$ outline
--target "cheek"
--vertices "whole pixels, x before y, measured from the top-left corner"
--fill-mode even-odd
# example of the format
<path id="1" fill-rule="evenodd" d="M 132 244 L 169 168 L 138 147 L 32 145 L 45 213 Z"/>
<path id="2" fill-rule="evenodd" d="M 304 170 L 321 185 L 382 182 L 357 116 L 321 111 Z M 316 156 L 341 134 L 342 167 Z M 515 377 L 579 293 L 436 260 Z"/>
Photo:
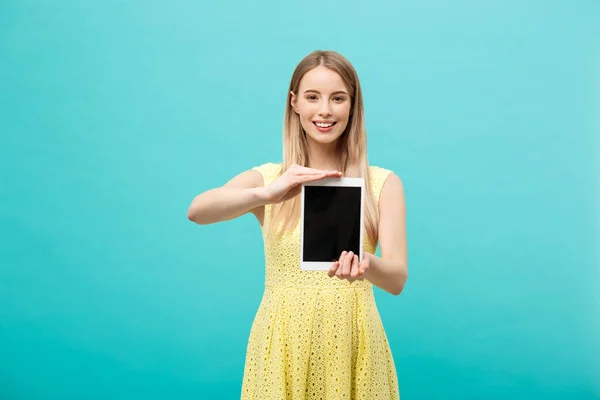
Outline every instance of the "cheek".
<path id="1" fill-rule="evenodd" d="M 339 108 L 337 114 L 339 117 L 339 118 L 344 120 L 344 122 L 348 122 L 350 114 L 350 106 L 348 105 L 344 105 Z"/>
<path id="2" fill-rule="evenodd" d="M 310 110 L 306 108 L 305 108 L 300 111 L 299 117 L 300 115 L 300 121 L 302 128 L 306 131 L 307 131 L 311 128 L 314 115 L 314 113 Z"/>
<path id="3" fill-rule="evenodd" d="M 311 120 L 318 111 L 317 107 L 309 103 L 304 103 L 300 109 L 300 115 L 302 119 L 307 120 Z"/>
<path id="4" fill-rule="evenodd" d="M 304 112 L 300 114 L 301 119 L 301 123 L 302 127 L 306 130 L 308 130 L 312 124 L 312 122 L 313 114 L 312 114 L 309 112 L 304 111 Z"/>
<path id="5" fill-rule="evenodd" d="M 314 114 L 308 110 L 305 109 L 301 114 L 301 119 L 305 121 L 312 121 L 312 118 Z"/>

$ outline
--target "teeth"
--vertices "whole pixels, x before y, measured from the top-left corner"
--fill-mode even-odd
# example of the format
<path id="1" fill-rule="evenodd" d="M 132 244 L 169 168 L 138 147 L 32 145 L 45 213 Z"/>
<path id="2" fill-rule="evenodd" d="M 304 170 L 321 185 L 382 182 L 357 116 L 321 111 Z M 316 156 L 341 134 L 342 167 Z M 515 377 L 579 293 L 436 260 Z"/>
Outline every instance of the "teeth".
<path id="1" fill-rule="evenodd" d="M 333 126 L 333 123 L 314 123 L 319 127 L 320 127 L 324 128 Z"/>

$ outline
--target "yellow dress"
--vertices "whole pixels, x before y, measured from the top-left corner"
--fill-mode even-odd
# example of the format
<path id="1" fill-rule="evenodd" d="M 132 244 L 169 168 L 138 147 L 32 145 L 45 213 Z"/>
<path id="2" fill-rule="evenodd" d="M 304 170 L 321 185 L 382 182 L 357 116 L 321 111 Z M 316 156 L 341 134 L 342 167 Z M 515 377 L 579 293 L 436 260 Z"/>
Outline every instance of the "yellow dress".
<path id="1" fill-rule="evenodd" d="M 399 399 L 398 381 L 394 361 L 375 301 L 372 284 L 367 279 L 350 282 L 334 277 L 330 278 L 325 271 L 305 271 L 300 269 L 300 246 L 299 225 L 280 240 L 272 240 L 267 233 L 270 221 L 271 205 L 266 205 L 263 227 L 263 234 L 266 265 L 265 291 L 251 328 L 247 349 L 241 395 L 241 400 L 342 400 Z M 369 177 L 376 200 L 390 171 L 372 165 L 369 169 Z M 262 174 L 266 185 L 275 180 L 282 164 L 267 163 L 254 168 Z M 364 251 L 375 254 L 377 243 L 369 243 L 365 233 Z"/>

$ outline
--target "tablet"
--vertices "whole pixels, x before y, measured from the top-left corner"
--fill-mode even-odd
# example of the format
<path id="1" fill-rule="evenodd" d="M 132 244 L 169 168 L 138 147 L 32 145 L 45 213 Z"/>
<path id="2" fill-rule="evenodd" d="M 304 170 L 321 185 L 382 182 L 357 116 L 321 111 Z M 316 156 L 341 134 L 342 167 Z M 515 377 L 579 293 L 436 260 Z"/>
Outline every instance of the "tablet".
<path id="1" fill-rule="evenodd" d="M 359 256 L 359 260 L 362 261 L 363 251 L 363 229 L 365 186 L 363 178 L 328 178 L 303 184 L 301 189 L 300 250 L 300 265 L 302 270 L 308 270 L 327 271 L 331 266 L 334 259 L 338 259 L 343 251 L 351 251 Z"/>

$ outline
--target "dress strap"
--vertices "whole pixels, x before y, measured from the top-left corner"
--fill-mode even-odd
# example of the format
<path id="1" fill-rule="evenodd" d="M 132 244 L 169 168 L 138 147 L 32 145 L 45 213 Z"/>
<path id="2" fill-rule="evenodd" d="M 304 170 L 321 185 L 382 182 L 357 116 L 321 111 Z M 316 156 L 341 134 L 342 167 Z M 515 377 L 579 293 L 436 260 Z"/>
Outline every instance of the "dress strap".
<path id="1" fill-rule="evenodd" d="M 375 166 L 369 166 L 369 177 L 372 191 L 374 195 L 377 202 L 379 202 L 380 195 L 385 182 L 389 176 L 393 171 L 379 167 Z"/>

